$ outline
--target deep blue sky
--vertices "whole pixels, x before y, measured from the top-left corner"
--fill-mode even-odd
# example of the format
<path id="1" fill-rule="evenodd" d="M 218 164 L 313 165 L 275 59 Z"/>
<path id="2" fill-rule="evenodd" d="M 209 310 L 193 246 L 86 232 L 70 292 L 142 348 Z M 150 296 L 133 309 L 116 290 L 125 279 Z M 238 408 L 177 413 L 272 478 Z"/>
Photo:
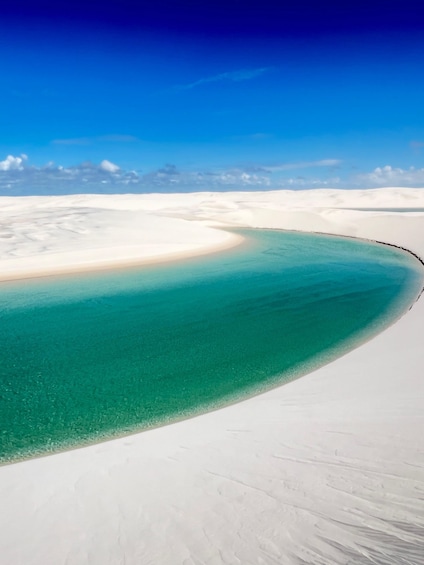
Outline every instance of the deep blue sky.
<path id="1" fill-rule="evenodd" d="M 419 3 L 361 0 L 351 4 L 332 1 L 290 3 L 246 0 L 184 1 L 158 0 L 154 4 L 125 0 L 108 2 L 40 0 L 36 2 L 15 2 L 3 8 L 0 23 L 2 70 L 0 77 L 0 192 L 5 194 L 34 192 L 156 190 L 310 187 L 327 186 L 341 187 L 395 185 L 424 186 L 423 158 L 424 154 L 424 17 L 420 17 Z"/>

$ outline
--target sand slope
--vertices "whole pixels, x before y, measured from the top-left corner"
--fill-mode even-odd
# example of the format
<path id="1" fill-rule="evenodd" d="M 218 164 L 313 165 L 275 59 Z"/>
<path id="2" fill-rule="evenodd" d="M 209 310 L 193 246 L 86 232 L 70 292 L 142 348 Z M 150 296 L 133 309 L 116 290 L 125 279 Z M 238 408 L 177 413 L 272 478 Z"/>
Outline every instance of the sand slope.
<path id="1" fill-rule="evenodd" d="M 217 564 L 424 564 L 424 394 L 422 333 L 424 325 L 424 303 L 422 298 L 407 315 L 379 336 L 335 362 L 292 383 L 239 404 L 177 424 L 103 444 L 0 468 L 0 563 L 6 565 L 54 564 L 60 565 Z M 165 253 L 192 249 L 209 249 L 223 243 L 223 232 L 211 230 L 214 225 L 242 225 L 324 231 L 378 239 L 407 247 L 424 257 L 424 214 L 346 210 L 350 208 L 424 208 L 424 190 L 394 188 L 363 191 L 322 190 L 290 192 L 171 195 L 86 196 L 0 199 L 1 227 L 13 235 L 1 244 L 3 274 L 27 273 L 52 252 L 56 260 L 42 264 L 45 273 L 62 257 L 61 268 L 79 265 L 79 253 L 84 250 L 86 262 L 97 257 L 99 241 L 105 251 L 114 246 L 114 262 L 128 261 L 128 247 L 147 238 L 152 250 L 158 242 Z M 69 212 L 70 233 L 56 236 Z M 22 217 L 26 221 L 27 247 L 23 246 Z M 150 258 L 139 247 L 132 259 Z M 78 249 L 72 252 L 72 237 L 78 238 Z M 145 218 L 142 226 L 127 219 Z M 20 256 L 13 256 L 11 250 L 19 248 Z M 71 235 L 77 223 L 81 232 Z"/>

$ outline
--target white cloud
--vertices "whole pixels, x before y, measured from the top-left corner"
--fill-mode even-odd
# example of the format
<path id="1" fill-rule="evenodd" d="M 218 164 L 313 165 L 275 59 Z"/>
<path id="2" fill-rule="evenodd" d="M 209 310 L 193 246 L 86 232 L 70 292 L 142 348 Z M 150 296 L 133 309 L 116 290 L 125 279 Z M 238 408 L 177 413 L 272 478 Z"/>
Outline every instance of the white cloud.
<path id="1" fill-rule="evenodd" d="M 270 186 L 271 182 L 269 177 L 262 175 L 253 174 L 242 171 L 236 169 L 223 172 L 215 176 L 213 180 L 213 184 L 220 184 L 232 186 L 261 186 L 266 187 Z"/>
<path id="2" fill-rule="evenodd" d="M 79 137 L 81 138 L 74 138 L 56 139 L 50 142 L 56 145 L 88 145 L 96 138 L 83 137 Z"/>
<path id="3" fill-rule="evenodd" d="M 265 188 L 270 185 L 270 180 L 268 176 L 255 174 L 241 169 L 230 169 L 218 171 L 179 171 L 175 165 L 168 164 L 161 168 L 146 174 L 140 177 L 140 183 L 151 186 L 154 191 L 158 187 L 163 189 L 172 185 L 174 191 L 179 190 L 183 191 L 188 189 L 199 190 L 221 190 L 232 187 L 235 191 L 238 187 L 261 186 Z"/>
<path id="4" fill-rule="evenodd" d="M 335 167 L 341 164 L 343 162 L 338 159 L 321 159 L 323 160 L 309 161 L 298 162 L 288 163 L 284 163 L 260 167 L 260 170 L 271 172 L 276 172 L 317 167 Z"/>
<path id="5" fill-rule="evenodd" d="M 203 78 L 193 82 L 185 85 L 181 85 L 177 87 L 180 90 L 185 90 L 193 88 L 204 84 L 224 81 L 239 82 L 252 79 L 257 77 L 261 75 L 266 72 L 271 70 L 271 67 L 263 67 L 261 68 L 240 70 L 228 72 L 223 73 L 209 77 Z"/>
<path id="6" fill-rule="evenodd" d="M 139 139 L 133 135 L 119 134 L 110 134 L 106 135 L 89 137 L 69 138 L 59 139 L 52 140 L 51 143 L 55 145 L 66 145 L 64 146 L 73 145 L 82 146 L 87 145 L 91 145 L 98 142 L 103 143 L 131 143 L 139 141 Z"/>
<path id="7" fill-rule="evenodd" d="M 22 154 L 18 157 L 11 156 L 13 155 L 8 155 L 4 161 L 0 161 L 0 171 L 23 170 L 23 163 L 27 158 L 26 154 Z"/>
<path id="8" fill-rule="evenodd" d="M 331 188 L 337 187 L 340 185 L 341 181 L 340 177 L 334 177 L 326 179 L 312 178 L 299 177 L 294 177 L 281 180 L 278 188 L 286 188 L 297 189 L 324 188 L 328 187 Z"/>
<path id="9" fill-rule="evenodd" d="M 314 161 L 309 164 L 312 166 L 327 166 L 331 167 L 338 166 L 341 162 L 341 160 L 337 159 L 324 159 L 322 160 Z"/>
<path id="10" fill-rule="evenodd" d="M 74 166 L 66 167 L 49 162 L 42 167 L 23 165 L 26 156 L 22 155 L 18 157 L 8 156 L 5 160 L 0 162 L 0 195 L 2 190 L 14 195 L 43 194 L 75 194 L 85 192 L 113 193 L 134 192 L 138 193 L 159 192 L 175 192 L 211 190 L 233 190 L 276 189 L 290 186 L 294 188 L 320 186 L 328 185 L 326 179 L 298 177 L 294 178 L 273 178 L 273 171 L 258 166 L 252 167 L 236 167 L 217 170 L 180 170 L 173 164 L 167 164 L 160 168 L 143 174 L 139 172 L 122 170 L 118 165 L 106 159 L 97 164 L 87 161 Z M 332 166 L 340 161 L 331 159 L 311 162 L 317 166 Z M 340 179 L 330 179 L 333 185 Z"/>
<path id="11" fill-rule="evenodd" d="M 358 178 L 362 183 L 369 183 L 381 186 L 424 186 L 424 168 L 417 169 L 414 167 L 410 167 L 409 169 L 395 168 L 389 165 L 382 167 L 377 167 L 370 173 L 359 175 Z"/>
<path id="12" fill-rule="evenodd" d="M 98 167 L 102 170 L 107 172 L 114 173 L 118 172 L 120 169 L 120 167 L 113 163 L 107 160 L 103 160 Z"/>
<path id="13" fill-rule="evenodd" d="M 141 141 L 136 136 L 123 134 L 108 134 L 110 135 L 105 135 L 96 137 L 95 140 L 102 142 L 121 143 L 131 143 Z"/>

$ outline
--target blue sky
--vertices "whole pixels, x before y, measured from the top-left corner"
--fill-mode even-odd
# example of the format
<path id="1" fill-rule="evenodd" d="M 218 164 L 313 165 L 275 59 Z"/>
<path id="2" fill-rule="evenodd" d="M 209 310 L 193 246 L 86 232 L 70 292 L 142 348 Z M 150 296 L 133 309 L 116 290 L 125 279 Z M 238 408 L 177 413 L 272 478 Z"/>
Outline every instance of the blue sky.
<path id="1" fill-rule="evenodd" d="M 416 3 L 394 1 L 342 3 L 333 1 L 285 3 L 251 0 L 203 1 L 160 0 L 152 4 L 138 0 L 113 0 L 106 5 L 95 0 L 54 2 L 43 0 L 36 2 L 18 1 L 4 9 L 0 23 L 2 70 L 0 77 L 0 194 L 149 191 L 263 189 L 333 187 L 424 186 L 424 72 L 424 28 Z"/>

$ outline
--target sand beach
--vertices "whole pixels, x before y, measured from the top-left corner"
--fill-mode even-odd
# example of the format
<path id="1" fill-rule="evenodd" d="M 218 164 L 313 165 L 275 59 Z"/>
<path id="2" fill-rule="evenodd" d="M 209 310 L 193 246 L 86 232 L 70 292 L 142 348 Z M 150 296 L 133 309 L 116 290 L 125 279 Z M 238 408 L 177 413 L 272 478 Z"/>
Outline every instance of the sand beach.
<path id="1" fill-rule="evenodd" d="M 424 394 L 422 333 L 424 326 L 424 304 L 422 298 L 390 328 L 341 358 L 293 382 L 237 404 L 164 427 L 83 448 L 0 467 L 0 563 L 6 565 L 39 565 L 49 563 L 68 565 L 203 564 L 372 564 L 424 564 L 424 414 L 422 405 Z M 224 229 L 235 227 L 269 228 L 327 233 L 379 241 L 404 248 L 424 258 L 424 190 L 391 187 L 365 190 L 317 190 L 172 194 L 0 197 L 0 279 L 6 281 L 99 269 L 108 269 L 209 253 L 240 244 L 241 238 Z"/>

